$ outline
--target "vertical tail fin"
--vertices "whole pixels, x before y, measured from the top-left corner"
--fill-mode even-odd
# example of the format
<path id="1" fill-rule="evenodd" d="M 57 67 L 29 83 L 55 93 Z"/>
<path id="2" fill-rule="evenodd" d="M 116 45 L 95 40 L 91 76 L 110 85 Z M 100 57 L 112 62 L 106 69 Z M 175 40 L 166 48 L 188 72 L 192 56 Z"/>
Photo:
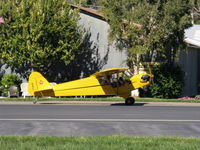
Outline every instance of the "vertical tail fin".
<path id="1" fill-rule="evenodd" d="M 29 77 L 28 86 L 28 91 L 31 95 L 35 96 L 52 96 L 52 93 L 53 89 L 51 84 L 38 72 L 32 72 Z M 48 95 L 48 91 L 50 91 L 49 94 L 50 95 Z"/>

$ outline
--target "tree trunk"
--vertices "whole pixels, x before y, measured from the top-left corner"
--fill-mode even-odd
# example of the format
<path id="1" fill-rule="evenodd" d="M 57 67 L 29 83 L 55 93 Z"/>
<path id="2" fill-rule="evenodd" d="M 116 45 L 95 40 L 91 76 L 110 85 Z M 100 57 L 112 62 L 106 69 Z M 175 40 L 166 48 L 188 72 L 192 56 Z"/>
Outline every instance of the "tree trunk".
<path id="1" fill-rule="evenodd" d="M 134 74 L 139 74 L 140 64 L 140 54 L 136 54 L 136 58 L 134 66 Z"/>

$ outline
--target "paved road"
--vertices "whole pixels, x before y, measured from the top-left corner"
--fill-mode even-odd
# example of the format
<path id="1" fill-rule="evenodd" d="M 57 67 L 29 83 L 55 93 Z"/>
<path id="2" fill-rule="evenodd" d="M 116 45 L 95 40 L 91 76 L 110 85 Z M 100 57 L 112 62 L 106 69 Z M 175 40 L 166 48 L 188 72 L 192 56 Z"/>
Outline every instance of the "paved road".
<path id="1" fill-rule="evenodd" d="M 181 106 L 158 106 L 144 105 L 140 103 L 134 106 L 126 106 L 122 104 L 102 105 L 51 105 L 47 104 L 37 105 L 5 105 L 7 104 L 0 105 L 0 135 L 45 135 L 68 136 L 84 136 L 103 135 L 124 134 L 134 136 L 193 136 L 200 137 L 200 107 L 190 106 L 191 107 Z"/>

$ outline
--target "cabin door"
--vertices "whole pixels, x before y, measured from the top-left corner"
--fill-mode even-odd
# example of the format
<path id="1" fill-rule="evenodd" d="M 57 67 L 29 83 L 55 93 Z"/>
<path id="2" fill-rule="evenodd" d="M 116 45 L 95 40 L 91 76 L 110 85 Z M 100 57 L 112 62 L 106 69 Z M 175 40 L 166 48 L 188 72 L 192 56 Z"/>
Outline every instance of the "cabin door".
<path id="1" fill-rule="evenodd" d="M 118 72 L 120 73 L 115 73 L 111 75 L 110 80 L 111 85 L 117 96 L 118 95 L 122 97 L 127 97 L 131 95 L 131 91 L 133 90 L 133 87 L 132 87 L 130 79 L 122 72 Z"/>

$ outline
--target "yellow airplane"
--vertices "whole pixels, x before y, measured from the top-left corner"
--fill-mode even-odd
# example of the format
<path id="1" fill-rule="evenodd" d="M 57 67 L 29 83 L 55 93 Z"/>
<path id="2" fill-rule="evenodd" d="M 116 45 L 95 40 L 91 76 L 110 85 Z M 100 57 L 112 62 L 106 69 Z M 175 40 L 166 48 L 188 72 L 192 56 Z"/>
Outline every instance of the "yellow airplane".
<path id="1" fill-rule="evenodd" d="M 31 73 L 29 77 L 28 86 L 28 92 L 33 96 L 39 97 L 46 96 L 78 96 L 85 95 L 83 96 L 102 95 L 117 95 L 124 98 L 125 99 L 125 103 L 126 105 L 130 105 L 134 104 L 135 100 L 131 95 L 131 91 L 145 86 L 149 85 L 153 77 L 153 75 L 144 73 L 145 74 L 137 74 L 133 75 L 129 70 L 128 68 L 110 68 L 112 69 L 107 69 L 93 74 L 88 77 L 81 79 L 54 85 L 50 84 L 40 73 L 36 72 Z"/>

